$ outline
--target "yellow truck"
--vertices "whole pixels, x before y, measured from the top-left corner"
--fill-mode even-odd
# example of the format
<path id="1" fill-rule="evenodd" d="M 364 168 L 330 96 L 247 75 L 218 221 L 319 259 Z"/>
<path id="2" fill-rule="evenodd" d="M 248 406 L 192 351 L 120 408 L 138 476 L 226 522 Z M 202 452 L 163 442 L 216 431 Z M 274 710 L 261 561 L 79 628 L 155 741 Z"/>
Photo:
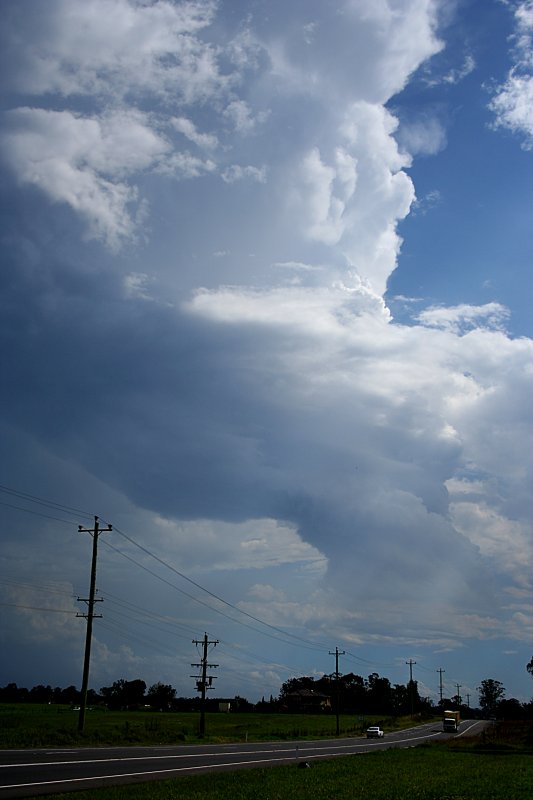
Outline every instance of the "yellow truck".
<path id="1" fill-rule="evenodd" d="M 458 729 L 460 721 L 460 712 L 451 710 L 445 710 L 443 716 L 443 732 L 456 732 Z"/>

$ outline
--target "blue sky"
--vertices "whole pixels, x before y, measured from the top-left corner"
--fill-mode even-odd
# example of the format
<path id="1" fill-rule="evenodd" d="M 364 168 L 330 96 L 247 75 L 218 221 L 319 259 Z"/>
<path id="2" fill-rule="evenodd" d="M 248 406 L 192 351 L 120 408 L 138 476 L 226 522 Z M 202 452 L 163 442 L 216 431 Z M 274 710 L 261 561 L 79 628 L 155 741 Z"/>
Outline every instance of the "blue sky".
<path id="1" fill-rule="evenodd" d="M 525 141 L 508 130 L 494 131 L 495 118 L 489 103 L 499 84 L 497 75 L 506 74 L 513 65 L 512 48 L 501 45 L 513 35 L 513 16 L 504 3 L 465 3 L 445 31 L 447 47 L 427 65 L 423 65 L 401 94 L 391 100 L 390 105 L 402 120 L 436 119 L 441 127 L 442 141 L 438 152 L 415 160 L 409 171 L 422 207 L 414 210 L 399 226 L 404 238 L 400 267 L 390 279 L 387 295 L 392 307 L 401 312 L 394 299 L 395 292 L 409 296 L 421 296 L 426 303 L 457 304 L 496 300 L 513 309 L 508 325 L 514 335 L 530 335 L 529 296 L 521 287 L 526 286 L 532 246 L 529 208 L 532 201 L 532 190 L 529 179 L 530 152 L 520 147 Z M 464 74 L 459 84 L 443 82 L 443 77 L 450 79 L 455 72 Z M 473 59 L 469 72 L 468 58 Z"/>
<path id="2" fill-rule="evenodd" d="M 334 648 L 344 649 L 340 670 L 406 683 L 411 658 L 422 693 L 437 699 L 440 667 L 449 697 L 460 687 L 474 705 L 480 680 L 495 677 L 519 700 L 529 700 L 533 689 L 525 667 L 533 652 L 531 459 L 533 346 L 529 309 L 532 248 L 533 6 L 530 1 L 344 0 L 336 3 L 95 0 L 6 1 L 1 46 L 2 127 L 0 131 L 3 353 L 0 598 L 3 604 L 1 682 L 80 684 L 84 631 L 78 600 L 88 592 L 90 537 L 76 532 L 97 514 L 115 529 L 101 538 L 97 579 L 104 616 L 96 621 L 91 683 L 96 689 L 122 677 L 172 683 L 183 696 L 194 693 L 190 664 L 198 660 L 192 639 L 217 638 L 217 695 L 273 696 L 290 675 L 332 673 Z"/>

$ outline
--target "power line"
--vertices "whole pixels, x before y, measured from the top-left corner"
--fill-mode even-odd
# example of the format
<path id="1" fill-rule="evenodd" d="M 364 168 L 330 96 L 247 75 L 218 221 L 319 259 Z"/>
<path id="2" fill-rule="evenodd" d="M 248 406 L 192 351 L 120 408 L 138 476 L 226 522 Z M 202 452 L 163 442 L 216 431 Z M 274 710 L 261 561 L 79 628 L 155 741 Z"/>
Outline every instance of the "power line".
<path id="1" fill-rule="evenodd" d="M 168 646 L 167 647 L 159 641 L 139 634 L 124 626 L 122 622 L 114 620 L 107 610 L 106 616 L 99 624 L 99 630 L 103 628 L 112 633 L 114 637 L 118 637 L 124 641 L 130 644 L 134 642 L 150 650 L 151 656 L 156 650 L 159 654 L 175 658 L 175 651 Z"/>
<path id="2" fill-rule="evenodd" d="M 195 630 L 192 625 L 188 625 L 173 617 L 166 615 L 162 615 L 148 609 L 136 605 L 122 599 L 117 596 L 106 591 L 101 593 L 104 597 L 113 601 L 115 605 L 123 608 L 134 613 L 141 617 L 146 617 L 148 621 L 138 620 L 143 624 L 149 624 L 153 626 L 154 621 L 161 623 L 171 628 L 181 628 L 189 634 L 194 634 Z M 130 619 L 138 619 L 138 617 L 130 617 Z M 125 617 L 129 616 L 123 612 Z"/>
<path id="3" fill-rule="evenodd" d="M 106 590 L 98 592 L 100 596 L 110 601 L 112 605 L 106 605 L 106 619 L 99 622 L 99 629 L 103 628 L 119 635 L 122 640 L 128 640 L 119 626 L 124 627 L 124 623 L 117 620 L 122 618 L 127 621 L 132 621 L 142 625 L 150 625 L 152 629 L 156 628 L 163 633 L 168 632 L 161 626 L 166 626 L 173 635 L 181 639 L 188 639 L 190 634 L 194 634 L 194 628 L 168 615 L 160 615 L 155 612 L 137 605 Z M 253 653 L 243 652 L 242 645 L 236 644 L 228 640 L 220 639 L 225 649 L 233 651 L 235 660 L 249 665 L 254 664 L 287 671 L 296 675 L 305 673 L 305 668 L 267 659 Z M 1 583 L 48 593 L 53 593 L 67 597 L 75 598 L 75 593 L 58 589 L 54 584 L 29 584 L 7 578 L 0 578 Z M 37 610 L 51 610 L 61 613 L 75 613 L 64 611 L 60 609 L 52 609 L 16 604 L 5 604 L 14 607 L 29 608 Z M 146 646 L 149 639 L 134 633 L 129 635 L 130 639 L 134 639 Z M 180 589 L 150 571 L 150 573 L 162 580 L 173 588 Z M 106 539 L 102 541 L 121 555 L 123 554 L 112 546 Z M 115 612 L 117 616 L 113 625 L 108 625 L 106 621 L 113 621 Z M 186 634 L 176 632 L 175 628 L 182 629 Z M 161 647 L 154 639 L 150 641 Z M 135 561 L 136 566 L 144 567 Z M 154 626 L 154 621 L 161 624 Z M 236 620 L 226 615 L 232 621 Z M 211 610 L 217 610 L 207 606 Z"/>
<path id="4" fill-rule="evenodd" d="M 89 512 L 70 506 L 63 504 L 9 487 L 0 484 L 0 491 L 13 496 L 17 498 L 53 509 L 73 513 L 84 518 L 90 519 L 92 516 Z"/>
<path id="5" fill-rule="evenodd" d="M 293 644 L 291 638 L 310 649 L 318 651 L 323 649 L 321 646 L 266 622 L 233 604 L 209 590 L 183 573 L 139 543 L 119 529 L 115 527 L 114 530 L 139 549 L 178 576 L 214 599 L 242 615 L 276 632 L 285 638 L 281 640 L 288 644 Z M 200 603 L 230 619 L 234 622 L 250 627 L 243 622 L 227 615 L 190 594 L 170 583 L 116 548 L 111 548 L 143 568 L 159 579 L 169 584 L 193 600 Z M 253 627 L 251 629 L 264 635 L 270 635 L 261 630 Z M 280 637 L 272 637 L 278 639 Z"/>
<path id="6" fill-rule="evenodd" d="M 158 580 L 179 592 L 193 601 L 237 624 L 241 625 L 255 632 L 278 641 L 295 646 L 295 643 L 261 630 L 241 620 L 235 618 L 195 596 L 187 592 L 139 562 L 132 557 L 116 548 L 108 542 L 105 542 L 106 545 L 120 555 L 133 563 L 137 566 L 150 574 Z M 307 649 L 319 650 L 318 647 L 312 646 Z M 232 605 L 227 603 L 225 605 Z"/>
<path id="7" fill-rule="evenodd" d="M 0 505 L 17 510 L 19 510 L 29 514 L 43 518 L 48 519 L 62 523 L 70 526 L 71 528 L 75 523 L 74 521 L 61 518 L 39 512 L 34 510 L 21 507 L 13 504 L 0 501 Z"/>
<path id="8" fill-rule="evenodd" d="M 28 610 L 67 614 L 75 616 L 79 616 L 77 613 L 71 610 L 50 608 L 51 607 L 41 607 L 33 606 L 22 604 L 0 602 L 0 606 L 10 607 Z"/>
<path id="9" fill-rule="evenodd" d="M 286 644 L 303 647 L 316 652 L 323 651 L 326 645 L 322 642 L 315 642 L 271 624 L 229 602 L 192 579 L 161 558 L 120 529 L 115 526 L 114 530 L 126 540 L 163 566 L 207 595 L 242 616 L 273 632 L 269 633 L 232 616 L 187 592 L 164 578 L 108 542 L 104 543 L 119 555 L 125 558 L 157 579 L 197 603 L 237 624 L 242 625 L 255 632 Z M 83 510 L 62 504 L 24 492 L 0 485 L 0 490 L 19 498 L 48 507 L 90 518 L 90 514 Z M 392 666 L 362 658 L 352 653 L 347 655 L 357 661 L 371 665 L 386 666 Z M 16 507 L 20 510 L 46 517 L 47 515 L 24 508 Z M 49 517 L 55 520 L 65 523 L 64 519 Z"/>
<path id="10" fill-rule="evenodd" d="M 254 654 L 246 653 L 246 654 L 242 652 L 242 646 L 220 639 L 221 643 L 225 646 L 225 649 L 230 649 L 238 652 L 240 654 L 234 656 L 235 660 L 252 663 L 257 663 L 271 667 L 273 669 L 277 668 L 286 670 L 297 675 L 305 672 L 305 668 L 285 664 L 278 661 L 273 661 Z"/>
<path id="11" fill-rule="evenodd" d="M 346 656 L 358 662 L 368 665 L 368 666 L 385 667 L 390 668 L 398 666 L 391 662 L 383 662 L 373 661 L 366 659 L 348 651 L 346 651 Z"/>
<path id="12" fill-rule="evenodd" d="M 135 540 L 123 531 L 115 527 L 114 530 L 125 539 L 162 565 L 209 596 L 241 615 L 279 634 L 283 638 L 271 637 L 295 646 L 296 641 L 306 648 L 317 651 L 323 650 L 325 645 L 321 643 L 316 643 L 273 625 L 236 606 L 208 589 L 178 570 Z M 0 490 L 8 494 L 47 507 L 67 512 L 73 512 L 85 518 L 91 518 L 90 514 L 84 510 L 62 504 L 0 484 Z M 161 580 L 195 601 L 239 624 L 243 625 L 263 635 L 269 635 L 264 631 L 245 624 L 243 621 L 234 618 L 193 596 L 188 594 L 178 587 L 166 581 L 161 577 L 116 548 L 110 546 L 118 553 L 157 578 Z M 72 522 L 14 505 L 16 509 L 64 523 L 73 524 Z"/>
<path id="13" fill-rule="evenodd" d="M 17 587 L 26 589 L 30 589 L 33 591 L 38 591 L 45 592 L 49 594 L 58 594 L 64 596 L 74 597 L 75 596 L 73 592 L 60 589 L 55 587 L 54 583 L 41 585 L 37 584 L 18 581 L 10 578 L 0 578 L 0 584 L 4 584 L 9 587 Z"/>

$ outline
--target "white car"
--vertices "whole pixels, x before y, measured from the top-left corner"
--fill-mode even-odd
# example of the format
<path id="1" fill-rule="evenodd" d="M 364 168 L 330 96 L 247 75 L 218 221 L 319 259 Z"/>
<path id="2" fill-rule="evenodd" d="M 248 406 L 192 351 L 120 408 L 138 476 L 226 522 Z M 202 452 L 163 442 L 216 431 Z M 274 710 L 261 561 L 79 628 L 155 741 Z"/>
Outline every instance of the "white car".
<path id="1" fill-rule="evenodd" d="M 367 738 L 381 738 L 384 736 L 384 732 L 378 727 L 380 726 L 372 726 L 367 729 L 366 734 Z"/>

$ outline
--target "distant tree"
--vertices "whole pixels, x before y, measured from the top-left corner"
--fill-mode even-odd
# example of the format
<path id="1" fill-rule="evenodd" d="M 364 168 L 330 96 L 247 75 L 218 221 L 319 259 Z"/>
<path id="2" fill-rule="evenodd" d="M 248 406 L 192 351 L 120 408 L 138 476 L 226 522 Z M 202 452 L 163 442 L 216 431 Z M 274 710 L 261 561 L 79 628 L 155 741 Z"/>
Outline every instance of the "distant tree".
<path id="1" fill-rule="evenodd" d="M 283 683 L 280 692 L 280 699 L 282 699 L 286 696 L 305 689 L 317 690 L 314 677 L 304 676 L 297 678 L 291 678 Z"/>
<path id="2" fill-rule="evenodd" d="M 415 680 L 410 680 L 407 685 L 407 692 L 409 699 L 409 713 L 419 713 L 421 705 L 421 700 L 418 688 L 418 682 Z"/>
<path id="3" fill-rule="evenodd" d="M 316 679 L 313 686 L 311 688 L 318 693 L 334 697 L 337 692 L 337 682 L 336 673 L 325 674 Z M 342 684 L 342 676 L 339 676 L 339 684 Z"/>
<path id="4" fill-rule="evenodd" d="M 232 710 L 240 713 L 252 711 L 254 707 L 247 699 L 239 695 L 235 695 L 235 697 L 230 701 Z"/>
<path id="5" fill-rule="evenodd" d="M 166 709 L 170 709 L 173 701 L 176 695 L 176 690 L 170 685 L 166 685 L 159 682 L 150 687 L 147 692 L 147 701 L 153 708 Z"/>
<path id="6" fill-rule="evenodd" d="M 533 677 L 533 656 L 526 666 L 527 671 L 529 672 L 532 677 Z"/>
<path id="7" fill-rule="evenodd" d="M 259 712 L 267 712 L 271 710 L 270 702 L 269 704 L 265 699 L 264 695 L 263 695 L 260 701 L 257 702 L 255 706 L 255 710 Z"/>
<path id="8" fill-rule="evenodd" d="M 102 698 L 97 691 L 91 688 L 87 693 L 87 703 L 91 705 L 96 705 L 101 704 Z"/>
<path id="9" fill-rule="evenodd" d="M 341 689 L 341 710 L 345 713 L 363 713 L 365 710 L 366 690 L 364 678 L 353 673 L 348 673 L 340 677 Z"/>
<path id="10" fill-rule="evenodd" d="M 30 691 L 28 696 L 28 700 L 33 703 L 50 703 L 53 699 L 54 695 L 54 691 L 50 685 L 45 686 L 41 684 L 33 687 Z"/>
<path id="11" fill-rule="evenodd" d="M 463 703 L 462 702 L 462 698 L 460 694 L 455 694 L 457 695 L 452 696 L 451 701 L 447 705 L 451 706 L 452 709 L 457 709 L 458 711 L 461 707 Z"/>
<path id="12" fill-rule="evenodd" d="M 0 702 L 11 703 L 18 703 L 27 701 L 29 692 L 27 688 L 22 687 L 18 687 L 16 683 L 10 683 L 0 689 Z"/>
<path id="13" fill-rule="evenodd" d="M 395 714 L 404 715 L 410 713 L 410 700 L 409 685 L 395 684 L 392 691 L 392 700 Z"/>
<path id="14" fill-rule="evenodd" d="M 484 714 L 495 714 L 499 704 L 505 697 L 505 689 L 502 683 L 494 679 L 484 679 L 478 688 L 480 706 Z"/>
<path id="15" fill-rule="evenodd" d="M 138 679 L 131 681 L 121 679 L 114 682 L 111 687 L 102 687 L 100 691 L 102 696 L 110 708 L 121 709 L 131 709 L 143 704 L 146 687 L 146 683 L 142 680 Z"/>
<path id="16" fill-rule="evenodd" d="M 502 699 L 498 705 L 498 716 L 504 719 L 509 720 L 523 719 L 526 718 L 526 707 L 521 704 L 516 698 Z"/>
<path id="17" fill-rule="evenodd" d="M 382 677 L 375 673 L 370 674 L 367 679 L 352 673 L 340 676 L 337 684 L 336 673 L 324 675 L 316 679 L 309 676 L 288 679 L 281 687 L 279 701 L 282 707 L 290 704 L 290 695 L 303 690 L 310 690 L 330 697 L 334 708 L 338 689 L 339 693 L 340 708 L 344 713 L 359 714 L 387 714 L 394 715 L 411 713 L 411 706 L 415 713 L 431 713 L 433 709 L 431 701 L 420 697 L 417 682 L 392 686 L 388 678 Z M 257 708 L 266 711 L 264 698 Z M 449 706 L 450 701 L 446 701 Z"/>
<path id="18" fill-rule="evenodd" d="M 77 704 L 80 700 L 80 693 L 74 685 L 71 685 L 65 688 L 56 687 L 53 694 L 54 703 L 69 704 Z"/>
<path id="19" fill-rule="evenodd" d="M 255 711 L 266 713 L 270 712 L 271 713 L 277 711 L 279 708 L 279 700 L 275 699 L 271 693 L 269 701 L 267 701 L 263 695 L 262 700 L 255 704 Z"/>
<path id="20" fill-rule="evenodd" d="M 455 704 L 455 700 L 452 698 L 447 698 L 443 697 L 442 702 L 439 701 L 439 705 L 441 709 L 451 709 L 453 708 Z"/>
<path id="21" fill-rule="evenodd" d="M 392 689 L 390 682 L 387 678 L 381 677 L 376 673 L 373 673 L 368 676 L 367 684 L 367 709 L 369 713 L 382 714 L 388 714 L 393 712 Z"/>

